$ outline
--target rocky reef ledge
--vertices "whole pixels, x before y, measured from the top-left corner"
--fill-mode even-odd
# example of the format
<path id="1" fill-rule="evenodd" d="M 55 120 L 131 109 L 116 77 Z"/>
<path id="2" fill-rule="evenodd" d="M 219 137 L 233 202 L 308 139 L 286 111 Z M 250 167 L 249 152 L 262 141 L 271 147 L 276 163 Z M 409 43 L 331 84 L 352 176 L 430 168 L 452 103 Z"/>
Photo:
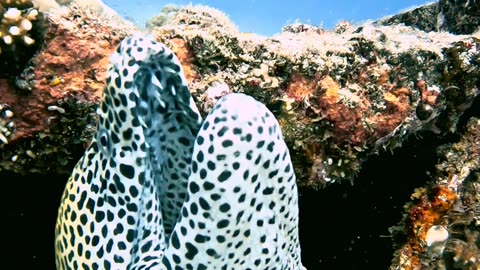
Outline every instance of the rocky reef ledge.
<path id="1" fill-rule="evenodd" d="M 369 156 L 385 150 L 390 151 L 400 146 L 407 137 L 421 130 L 430 130 L 439 136 L 456 131 L 458 119 L 478 95 L 480 55 L 478 37 L 474 35 L 455 35 L 444 32 L 425 32 L 401 25 L 379 26 L 369 23 L 354 27 L 346 23 L 340 23 L 333 32 L 303 24 L 286 25 L 282 32 L 269 38 L 239 32 L 223 13 L 207 7 L 191 6 L 183 8 L 165 7 L 162 13 L 148 22 L 151 32 L 175 51 L 182 62 L 194 96 L 205 115 L 220 96 L 230 91 L 250 94 L 266 104 L 277 115 L 292 154 L 300 185 L 320 187 L 327 183 L 338 181 L 351 181 Z M 3 117 L 2 122 L 16 126 L 3 135 L 0 158 L 1 169 L 24 174 L 35 172 L 46 173 L 68 173 L 87 145 L 95 126 L 95 108 L 102 90 L 109 56 L 123 37 L 137 30 L 126 23 L 121 27 L 108 16 L 95 16 L 94 11 L 74 4 L 70 7 L 46 13 L 44 44 L 18 75 L 3 77 L 0 89 Z"/>
<path id="2" fill-rule="evenodd" d="M 460 142 L 442 145 L 438 150 L 445 160 L 438 164 L 438 169 L 427 186 L 418 186 L 406 208 L 405 217 L 399 225 L 391 228 L 398 249 L 391 269 L 424 269 L 426 256 L 435 261 L 446 256 L 451 269 L 477 269 L 467 266 L 473 264 L 478 267 L 478 223 L 480 212 L 478 193 L 479 177 L 479 120 L 459 121 L 465 112 L 478 116 L 480 76 L 480 33 L 454 34 L 426 27 L 429 32 L 410 26 L 396 17 L 354 26 L 347 22 L 340 22 L 332 31 L 300 23 L 285 26 L 279 34 L 269 37 L 239 32 L 236 26 L 220 11 L 204 6 L 173 7 L 167 5 L 160 14 L 147 22 L 148 30 L 174 50 L 182 63 L 193 95 L 203 115 L 207 113 L 218 98 L 229 92 L 244 92 L 257 98 L 274 112 L 280 123 L 294 163 L 299 186 L 316 190 L 335 182 L 353 182 L 365 162 L 372 156 L 400 148 L 408 138 L 428 131 L 440 139 L 455 133 L 463 136 Z M 0 172 L 19 174 L 68 175 L 88 144 L 96 125 L 95 111 L 104 85 L 108 58 L 122 38 L 140 30 L 112 13 L 73 2 L 66 6 L 47 9 L 29 5 L 23 14 L 30 14 L 35 7 L 39 10 L 32 30 L 39 38 L 33 56 L 19 66 L 17 73 L 0 74 Z M 429 14 L 436 14 L 430 6 Z M 0 62 L 1 66 L 12 62 Z"/>

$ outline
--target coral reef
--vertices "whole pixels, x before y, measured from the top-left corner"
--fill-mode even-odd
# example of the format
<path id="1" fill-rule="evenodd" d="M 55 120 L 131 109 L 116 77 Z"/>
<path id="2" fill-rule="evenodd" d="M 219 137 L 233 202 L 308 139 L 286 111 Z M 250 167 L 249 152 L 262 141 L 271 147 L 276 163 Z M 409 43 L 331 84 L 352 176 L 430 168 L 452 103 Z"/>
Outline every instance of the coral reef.
<path id="1" fill-rule="evenodd" d="M 412 196 L 412 201 L 405 206 L 405 214 L 403 220 L 398 225 L 391 228 L 395 243 L 398 247 L 391 269 L 478 269 L 480 257 L 479 227 L 480 215 L 480 157 L 480 119 L 471 118 L 466 127 L 466 131 L 459 142 L 451 144 L 443 145 L 438 149 L 441 161 L 437 166 L 433 181 L 426 187 L 418 188 Z"/>
<path id="2" fill-rule="evenodd" d="M 406 137 L 420 130 L 429 129 L 442 135 L 453 131 L 460 115 L 469 105 L 478 93 L 479 41 L 472 37 L 451 35 L 446 33 L 427 33 L 403 26 L 382 27 L 366 24 L 356 28 L 346 25 L 333 32 L 300 23 L 285 26 L 281 34 L 268 38 L 238 32 L 235 27 L 224 27 L 225 16 L 217 11 L 201 6 L 189 6 L 181 8 L 167 7 L 150 25 L 155 35 L 184 57 L 180 57 L 190 82 L 193 94 L 202 105 L 204 114 L 209 111 L 208 90 L 214 84 L 227 84 L 233 92 L 243 92 L 255 96 L 276 112 L 292 152 L 300 184 L 318 187 L 330 182 L 346 180 L 351 181 L 369 155 L 401 146 Z M 211 21 L 216 15 L 220 19 Z"/>
<path id="3" fill-rule="evenodd" d="M 38 49 L 43 40 L 43 21 L 39 12 L 34 6 L 33 2 L 29 0 L 1 0 L 0 5 L 0 75 L 14 75 L 23 69 L 28 61 Z"/>
<path id="4" fill-rule="evenodd" d="M 473 37 L 452 35 L 447 33 L 427 33 L 404 26 L 375 26 L 368 23 L 355 28 L 347 24 L 332 32 L 299 23 L 285 26 L 282 33 L 268 38 L 240 32 L 227 16 L 213 8 L 192 5 L 184 7 L 168 6 L 148 23 L 154 35 L 176 53 L 182 63 L 192 94 L 199 104 L 203 115 L 209 112 L 215 99 L 228 92 L 243 92 L 256 97 L 276 113 L 291 151 L 300 186 L 320 187 L 336 181 L 351 181 L 360 169 L 362 164 L 370 155 L 399 147 L 408 136 L 426 128 L 441 135 L 453 132 L 459 118 L 478 93 L 479 64 L 479 40 Z M 96 16 L 77 5 L 71 3 L 68 15 L 49 15 L 52 22 L 47 38 L 47 48 L 34 59 L 33 70 L 26 70 L 16 80 L 17 88 L 29 93 L 24 99 L 45 100 L 41 109 L 29 108 L 25 111 L 12 107 L 12 111 L 19 116 L 35 115 L 44 120 L 54 115 L 46 107 L 53 105 L 67 93 L 82 95 L 84 100 L 94 106 L 102 86 L 106 60 L 112 48 L 128 31 L 121 32 L 126 26 L 116 28 L 106 22 L 111 19 Z M 17 119 L 17 134 L 13 140 L 32 136 L 48 127 L 41 121 L 29 119 L 29 124 Z M 49 91 L 48 99 L 35 96 Z M 19 171 L 27 172 L 33 168 L 29 167 Z"/>

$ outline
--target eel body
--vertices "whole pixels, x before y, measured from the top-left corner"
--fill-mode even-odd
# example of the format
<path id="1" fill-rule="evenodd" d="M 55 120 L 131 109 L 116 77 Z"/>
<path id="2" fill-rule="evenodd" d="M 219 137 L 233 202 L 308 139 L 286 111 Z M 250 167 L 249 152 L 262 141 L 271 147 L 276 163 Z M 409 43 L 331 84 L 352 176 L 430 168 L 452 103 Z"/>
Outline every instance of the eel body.
<path id="1" fill-rule="evenodd" d="M 263 104 L 244 94 L 228 94 L 219 100 L 206 119 L 202 119 L 191 96 L 179 60 L 169 49 L 149 36 L 135 35 L 122 41 L 116 52 L 112 55 L 103 97 L 98 110 L 99 120 L 96 134 L 87 150 L 74 169 L 66 185 L 60 204 L 55 232 L 56 269 L 303 269 L 300 258 L 300 246 L 298 236 L 298 199 L 296 181 L 288 150 L 275 117 Z"/>

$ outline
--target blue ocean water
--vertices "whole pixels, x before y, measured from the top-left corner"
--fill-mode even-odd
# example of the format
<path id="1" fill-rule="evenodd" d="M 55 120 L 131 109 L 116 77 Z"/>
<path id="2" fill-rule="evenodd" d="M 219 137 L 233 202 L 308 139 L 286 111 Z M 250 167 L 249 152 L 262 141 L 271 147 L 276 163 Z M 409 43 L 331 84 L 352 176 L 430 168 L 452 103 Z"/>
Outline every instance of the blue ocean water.
<path id="1" fill-rule="evenodd" d="M 400 1 L 392 0 L 297 0 L 293 1 L 263 0 L 245 0 L 241 1 L 223 0 L 210 0 L 196 1 L 178 0 L 174 1 L 144 0 L 127 1 L 123 0 L 103 0 L 106 4 L 115 10 L 122 16 L 135 22 L 139 26 L 143 28 L 147 19 L 159 13 L 163 6 L 168 4 L 185 5 L 190 4 L 201 4 L 216 8 L 226 13 L 242 32 L 251 32 L 268 36 L 280 32 L 282 27 L 297 20 L 304 23 L 331 29 L 340 21 L 346 20 L 354 24 L 369 20 L 375 20 L 389 15 L 393 15 L 407 9 L 437 1 L 417 0 L 404 0 Z"/>

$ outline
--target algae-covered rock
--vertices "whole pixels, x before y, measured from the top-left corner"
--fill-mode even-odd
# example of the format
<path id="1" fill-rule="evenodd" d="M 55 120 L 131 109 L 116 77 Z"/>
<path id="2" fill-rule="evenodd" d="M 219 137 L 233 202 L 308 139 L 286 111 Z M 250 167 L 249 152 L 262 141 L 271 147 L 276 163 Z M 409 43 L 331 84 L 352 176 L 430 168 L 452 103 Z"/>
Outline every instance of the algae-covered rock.
<path id="1" fill-rule="evenodd" d="M 56 9 L 50 10 L 47 16 L 49 22 L 45 30 L 45 45 L 38 51 L 19 75 L 15 77 L 0 78 L 0 129 L 3 137 L 0 136 L 0 171 L 28 174 L 34 173 L 68 175 L 88 145 L 96 125 L 96 108 L 104 86 L 109 58 L 121 39 L 132 32 L 131 26 L 114 23 L 120 18 L 114 19 L 107 17 L 92 17 L 92 11 L 73 4 L 63 10 Z"/>
<path id="2" fill-rule="evenodd" d="M 283 32 L 271 37 L 266 37 L 240 32 L 224 13 L 212 8 L 192 5 L 184 7 L 168 6 L 156 17 L 149 21 L 150 31 L 175 52 L 183 65 L 190 88 L 203 114 L 207 113 L 220 96 L 229 92 L 242 92 L 252 95 L 268 106 L 277 116 L 290 149 L 300 185 L 318 187 L 337 181 L 352 181 L 370 155 L 399 148 L 407 137 L 421 130 L 432 130 L 440 136 L 455 131 L 458 119 L 478 94 L 479 73 L 479 40 L 473 36 L 420 31 L 406 26 L 377 26 L 369 23 L 354 27 L 350 26 L 332 32 L 302 24 L 286 25 Z M 50 28 L 53 38 L 39 55 L 33 68 L 35 77 L 28 77 L 29 72 L 17 80 L 18 84 L 31 91 L 30 98 L 40 93 L 38 87 L 48 87 L 54 90 L 45 108 L 60 100 L 67 92 L 84 95 L 83 99 L 93 107 L 103 87 L 103 76 L 109 55 L 122 36 L 135 30 L 122 31 L 117 25 L 105 23 L 107 17 L 87 22 L 83 19 L 92 12 L 81 12 L 82 6 L 70 5 L 70 12 L 78 14 L 72 17 L 62 16 L 53 17 L 59 28 Z M 32 137 L 48 128 L 37 122 L 32 125 L 17 124 L 17 136 L 12 139 Z M 78 58 L 83 61 L 58 61 L 58 57 L 42 58 L 52 50 L 61 51 L 62 39 L 65 45 L 65 60 Z M 49 171 L 32 165 L 26 168 L 15 167 L 19 171 Z M 80 32 L 77 27 L 82 19 L 85 23 Z M 52 113 L 44 109 L 45 119 Z M 13 106 L 14 114 L 21 109 Z M 217 90 L 220 84 L 225 90 Z M 8 161 L 11 156 L 3 156 Z M 56 94 L 59 89 L 63 94 Z"/>
<path id="3" fill-rule="evenodd" d="M 480 118 L 471 118 L 466 126 L 466 130 L 459 142 L 441 146 L 438 150 L 441 162 L 436 166 L 436 171 L 432 180 L 427 186 L 418 188 L 412 195 L 412 201 L 405 206 L 405 214 L 403 219 L 398 225 L 391 228 L 397 250 L 392 264 L 391 269 L 478 269 L 480 257 L 480 222 Z"/>
<path id="4" fill-rule="evenodd" d="M 424 129 L 433 130 L 440 135 L 454 131 L 458 119 L 478 93 L 479 40 L 471 36 L 462 36 L 445 33 L 427 33 L 404 26 L 377 26 L 369 24 L 334 32 L 302 24 L 287 25 L 282 33 L 268 38 L 250 34 L 239 33 L 234 27 L 222 27 L 211 20 L 217 15 L 224 22 L 225 16 L 202 6 L 190 6 L 182 8 L 169 9 L 159 15 L 162 23 L 151 25 L 153 33 L 177 52 L 187 74 L 193 94 L 202 106 L 204 114 L 209 111 L 207 100 L 210 87 L 216 83 L 228 85 L 232 92 L 244 92 L 256 97 L 268 106 L 277 115 L 290 148 L 300 184 L 314 187 L 337 181 L 351 181 L 369 155 L 401 146 L 403 141 L 410 135 Z"/>
<path id="5" fill-rule="evenodd" d="M 426 32 L 435 31 L 439 31 L 438 12 L 438 3 L 433 3 L 418 7 L 384 18 L 380 19 L 375 23 L 382 25 L 390 25 L 403 24 L 407 26 L 411 26 Z"/>
<path id="6" fill-rule="evenodd" d="M 404 12 L 378 20 L 376 24 L 387 25 L 403 24 L 405 25 L 414 27 L 426 32 L 435 31 L 443 31 L 455 34 L 472 34 L 479 30 L 480 30 L 480 2 L 477 0 L 440 0 L 437 2 L 413 8 Z"/>

